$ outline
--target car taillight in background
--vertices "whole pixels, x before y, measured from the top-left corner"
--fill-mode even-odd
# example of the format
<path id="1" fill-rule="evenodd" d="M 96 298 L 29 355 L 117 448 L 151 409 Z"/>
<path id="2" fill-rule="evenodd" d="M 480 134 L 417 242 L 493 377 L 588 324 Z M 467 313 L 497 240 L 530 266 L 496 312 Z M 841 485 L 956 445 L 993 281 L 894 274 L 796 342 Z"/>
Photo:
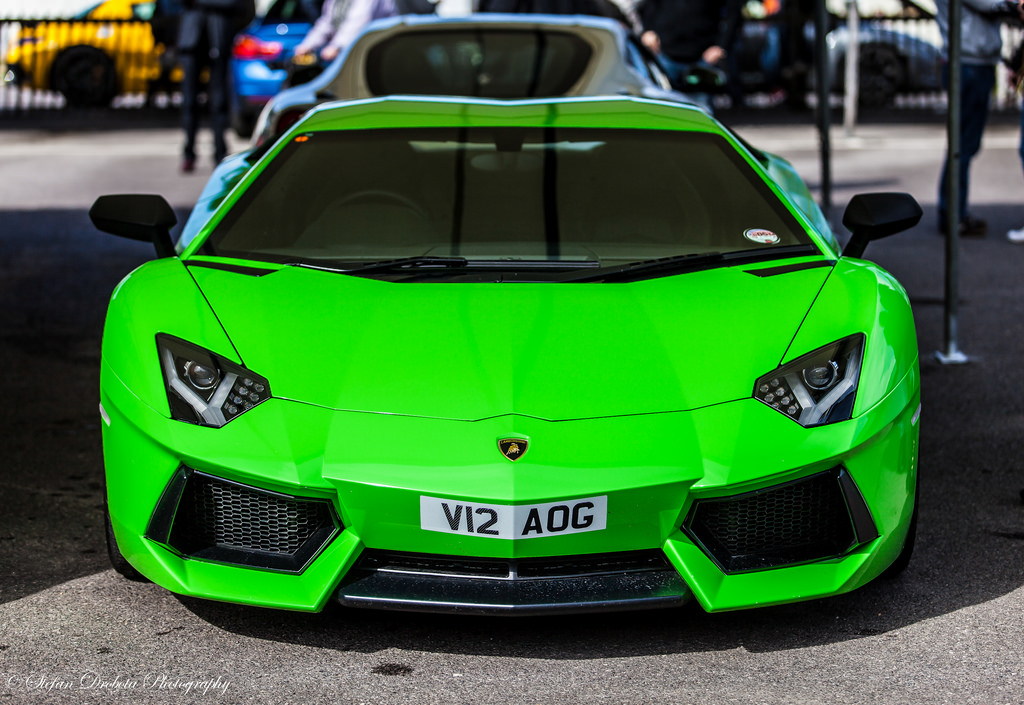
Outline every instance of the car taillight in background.
<path id="1" fill-rule="evenodd" d="M 242 60 L 253 60 L 257 59 L 274 60 L 281 58 L 283 51 L 283 45 L 279 42 L 267 42 L 251 35 L 241 35 L 235 39 L 233 51 L 234 58 Z"/>

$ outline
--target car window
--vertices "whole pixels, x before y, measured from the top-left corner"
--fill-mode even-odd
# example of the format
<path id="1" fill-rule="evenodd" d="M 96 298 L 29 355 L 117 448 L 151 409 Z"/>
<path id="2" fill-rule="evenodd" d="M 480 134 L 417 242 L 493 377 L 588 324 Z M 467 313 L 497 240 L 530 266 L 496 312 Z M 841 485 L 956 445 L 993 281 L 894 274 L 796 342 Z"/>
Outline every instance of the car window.
<path id="1" fill-rule="evenodd" d="M 655 55 L 638 42 L 635 37 L 631 36 L 627 38 L 626 47 L 627 61 L 633 66 L 644 76 L 660 87 L 666 90 L 672 90 L 671 82 Z"/>
<path id="2" fill-rule="evenodd" d="M 687 254 L 738 252 L 810 243 L 809 236 L 758 175 L 722 136 L 678 131 L 532 128 L 432 128 L 333 131 L 300 134 L 283 149 L 221 220 L 201 250 L 205 254 L 281 262 L 365 261 L 414 256 L 458 256 L 467 258 L 569 262 L 590 261 L 605 266 Z"/>
<path id="3" fill-rule="evenodd" d="M 179 15 L 183 12 L 183 0 L 157 0 L 155 14 L 159 16 L 168 17 L 175 17 Z"/>
<path id="4" fill-rule="evenodd" d="M 152 2 L 147 2 L 137 3 L 132 5 L 132 14 L 134 19 L 145 21 L 149 21 L 153 18 L 157 3 L 155 0 Z"/>
<path id="5" fill-rule="evenodd" d="M 632 41 L 626 41 L 626 60 L 628 64 L 636 70 L 644 77 L 653 81 L 654 77 L 651 74 L 647 63 L 644 59 L 637 47 Z"/>
<path id="6" fill-rule="evenodd" d="M 485 32 L 469 30 L 418 32 L 391 37 L 371 49 L 366 60 L 366 75 L 370 91 L 375 95 L 414 94 L 459 95 L 498 98 L 544 97 L 563 95 L 577 83 L 590 61 L 592 49 L 583 39 L 570 33 L 551 31 L 516 30 L 498 31 L 491 29 Z"/>
<path id="7" fill-rule="evenodd" d="M 656 60 L 652 58 L 645 63 L 646 66 L 655 83 L 665 90 L 671 90 L 672 86 L 671 81 L 660 64 Z"/>
<path id="8" fill-rule="evenodd" d="M 265 17 L 265 21 L 282 22 L 302 22 L 313 23 L 319 15 L 324 0 L 277 0 L 268 7 Z"/>
<path id="9" fill-rule="evenodd" d="M 98 2 L 89 6 L 73 16 L 73 19 L 88 19 L 90 14 L 96 10 L 104 4 L 103 2 Z"/>

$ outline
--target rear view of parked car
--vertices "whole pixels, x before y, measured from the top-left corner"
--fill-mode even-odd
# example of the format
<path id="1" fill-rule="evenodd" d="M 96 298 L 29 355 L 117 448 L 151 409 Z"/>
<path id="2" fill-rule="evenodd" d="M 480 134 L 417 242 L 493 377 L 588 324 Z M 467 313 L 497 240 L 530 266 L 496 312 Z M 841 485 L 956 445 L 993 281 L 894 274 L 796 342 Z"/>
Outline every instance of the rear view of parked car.
<path id="1" fill-rule="evenodd" d="M 7 55 L 8 82 L 36 90 L 52 90 L 61 93 L 70 106 L 83 107 L 106 106 L 120 93 L 147 93 L 168 69 L 161 60 L 173 40 L 180 7 L 178 0 L 141 1 L 135 0 L 107 0 L 90 7 L 71 19 L 23 23 L 9 44 Z"/>
<path id="2" fill-rule="evenodd" d="M 579 95 L 626 94 L 691 103 L 691 97 L 673 91 L 658 61 L 617 21 L 600 17 L 571 17 L 534 14 L 483 14 L 458 18 L 406 16 L 372 22 L 347 51 L 311 82 L 285 90 L 268 103 L 259 119 L 254 140 L 257 145 L 276 139 L 308 110 L 323 101 L 400 94 L 471 96 L 504 99 Z"/>
<path id="3" fill-rule="evenodd" d="M 280 89 L 288 74 L 290 60 L 294 50 L 309 30 L 320 12 L 322 0 L 275 0 L 264 15 L 259 16 L 236 37 L 231 64 L 233 95 L 231 108 L 232 126 L 239 136 L 248 137 L 262 108 Z"/>

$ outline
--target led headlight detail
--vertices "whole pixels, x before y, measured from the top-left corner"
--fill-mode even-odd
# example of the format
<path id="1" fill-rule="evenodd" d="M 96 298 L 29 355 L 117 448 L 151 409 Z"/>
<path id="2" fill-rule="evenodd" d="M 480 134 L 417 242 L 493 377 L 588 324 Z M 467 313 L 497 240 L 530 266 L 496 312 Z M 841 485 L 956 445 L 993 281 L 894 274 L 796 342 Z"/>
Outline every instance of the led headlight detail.
<path id="1" fill-rule="evenodd" d="M 849 419 L 852 413 L 864 349 L 864 334 L 857 334 L 816 350 L 758 379 L 754 391 L 754 398 L 770 406 L 806 427 L 821 425 Z"/>
<path id="2" fill-rule="evenodd" d="M 161 334 L 156 336 L 161 366 L 166 384 L 172 419 L 208 426 L 219 427 L 260 403 L 271 397 L 268 381 L 238 365 L 180 339 Z"/>

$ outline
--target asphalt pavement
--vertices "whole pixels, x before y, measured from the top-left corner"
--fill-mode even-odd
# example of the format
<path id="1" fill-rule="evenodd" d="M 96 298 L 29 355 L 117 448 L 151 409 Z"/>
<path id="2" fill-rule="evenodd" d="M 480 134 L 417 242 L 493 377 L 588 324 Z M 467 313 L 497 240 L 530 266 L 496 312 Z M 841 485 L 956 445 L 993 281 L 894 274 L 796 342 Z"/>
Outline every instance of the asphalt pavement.
<path id="1" fill-rule="evenodd" d="M 730 614 L 706 615 L 694 607 L 620 615 L 494 619 L 333 609 L 321 615 L 302 615 L 179 598 L 151 584 L 128 583 L 108 569 L 102 535 L 102 467 L 97 406 L 99 343 L 106 300 L 122 276 L 152 255 L 149 246 L 96 233 L 85 213 L 97 195 L 118 192 L 162 192 L 184 217 L 200 192 L 209 164 L 190 177 L 176 173 L 180 134 L 171 126 L 105 124 L 89 130 L 7 122 L 0 125 L 0 400 L 0 501 L 0 703 L 210 702 L 263 703 L 1024 703 L 1024 461 L 1024 364 L 1024 246 L 1007 243 L 1004 231 L 1024 225 L 1024 174 L 1017 151 L 1019 128 L 1013 119 L 995 119 L 972 171 L 972 212 L 990 221 L 989 235 L 960 242 L 958 346 L 968 357 L 966 365 L 941 365 L 934 353 L 944 349 L 945 241 L 936 233 L 935 196 L 945 139 L 943 123 L 933 117 L 926 121 L 871 122 L 849 135 L 833 133 L 833 220 L 839 223 L 844 203 L 856 192 L 901 190 L 914 194 L 926 209 L 920 226 L 869 247 L 865 256 L 882 264 L 906 286 L 915 309 L 923 382 L 920 531 L 915 555 L 904 575 L 834 599 Z M 815 190 L 819 185 L 818 136 L 808 119 L 737 115 L 730 121 L 749 142 L 788 157 Z"/>

